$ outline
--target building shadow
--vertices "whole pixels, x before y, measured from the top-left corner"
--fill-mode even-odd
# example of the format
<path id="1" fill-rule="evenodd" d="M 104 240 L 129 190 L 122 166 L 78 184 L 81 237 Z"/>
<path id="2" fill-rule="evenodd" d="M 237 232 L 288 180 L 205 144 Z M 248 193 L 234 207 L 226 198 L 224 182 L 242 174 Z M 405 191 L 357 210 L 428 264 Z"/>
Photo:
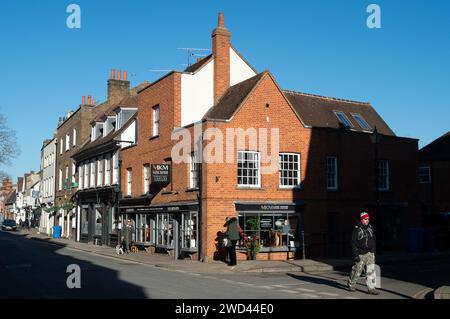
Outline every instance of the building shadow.
<path id="1" fill-rule="evenodd" d="M 121 279 L 120 272 L 100 265 L 88 260 L 80 259 L 68 255 L 68 251 L 62 251 L 66 246 L 47 243 L 42 241 L 25 239 L 22 235 L 0 232 L 0 249 L 1 253 L 0 264 L 0 299 L 148 299 L 152 297 L 145 293 L 143 288 Z M 80 267 L 81 288 L 68 289 L 67 282 L 72 273 L 67 271 L 69 265 L 76 265 Z M 114 264 L 117 268 L 131 267 L 126 271 L 133 272 L 132 264 L 118 260 Z M 91 257 L 86 254 L 86 258 Z"/>

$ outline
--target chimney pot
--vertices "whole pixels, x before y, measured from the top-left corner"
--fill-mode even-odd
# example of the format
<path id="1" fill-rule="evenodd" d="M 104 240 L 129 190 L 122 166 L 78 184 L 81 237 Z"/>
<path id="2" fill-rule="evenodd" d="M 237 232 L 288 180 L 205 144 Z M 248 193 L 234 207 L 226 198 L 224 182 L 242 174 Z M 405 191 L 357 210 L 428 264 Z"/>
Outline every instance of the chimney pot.
<path id="1" fill-rule="evenodd" d="M 86 96 L 82 96 L 82 105 L 86 105 Z"/>
<path id="2" fill-rule="evenodd" d="M 111 74 L 110 78 L 113 79 L 115 79 L 115 69 L 111 69 Z"/>
<path id="3" fill-rule="evenodd" d="M 118 70 L 117 73 L 117 80 L 121 80 L 121 70 Z"/>
<path id="4" fill-rule="evenodd" d="M 92 101 L 92 105 L 95 106 L 96 105 L 96 101 L 94 98 Z"/>
<path id="5" fill-rule="evenodd" d="M 127 71 L 124 71 L 123 74 L 123 80 L 126 81 L 127 81 Z"/>
<path id="6" fill-rule="evenodd" d="M 222 12 L 220 12 L 218 16 L 218 26 L 219 28 L 223 28 L 225 27 L 224 18 L 224 13 Z"/>
<path id="7" fill-rule="evenodd" d="M 87 104 L 90 105 L 91 105 L 91 97 L 92 96 L 88 95 L 88 100 Z"/>

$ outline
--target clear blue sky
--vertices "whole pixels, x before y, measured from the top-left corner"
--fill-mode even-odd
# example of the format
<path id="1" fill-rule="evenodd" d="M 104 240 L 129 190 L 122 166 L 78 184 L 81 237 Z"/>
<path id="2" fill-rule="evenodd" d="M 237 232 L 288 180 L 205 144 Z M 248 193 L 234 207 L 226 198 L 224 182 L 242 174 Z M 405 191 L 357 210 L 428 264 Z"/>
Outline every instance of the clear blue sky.
<path id="1" fill-rule="evenodd" d="M 260 0 L 150 1 L 89 0 L 53 1 L 0 0 L 0 112 L 6 115 L 10 127 L 16 130 L 22 154 L 10 167 L 0 167 L 15 178 L 30 170 L 39 171 L 40 151 L 43 140 L 52 136 L 59 117 L 78 107 L 82 95 L 91 94 L 100 101 L 106 96 L 106 82 L 111 68 L 129 70 L 133 86 L 145 80 L 153 81 L 161 75 L 148 69 L 183 69 L 188 56 L 179 47 L 211 48 L 211 32 L 217 23 L 217 12 L 224 11 L 226 24 L 232 33 L 232 43 L 258 71 L 270 70 L 283 88 L 323 95 L 371 102 L 378 112 L 399 136 L 419 138 L 421 148 L 450 129 L 450 1 L 399 0 L 271 1 Z M 66 8 L 71 2 L 81 6 L 82 29 L 74 30 L 66 28 Z M 382 29 L 368 29 L 366 7 L 372 3 L 380 4 L 382 11 Z"/>

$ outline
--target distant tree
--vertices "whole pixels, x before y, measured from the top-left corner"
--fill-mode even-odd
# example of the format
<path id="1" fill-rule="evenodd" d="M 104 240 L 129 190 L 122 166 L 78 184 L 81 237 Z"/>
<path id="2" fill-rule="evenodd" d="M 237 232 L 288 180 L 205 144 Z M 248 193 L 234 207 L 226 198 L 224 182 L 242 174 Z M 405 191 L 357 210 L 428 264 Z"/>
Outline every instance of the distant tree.
<path id="1" fill-rule="evenodd" d="M 20 149 L 17 143 L 16 138 L 16 132 L 7 126 L 6 119 L 4 115 L 0 113 L 0 165 L 11 165 L 12 159 L 16 158 L 20 153 Z"/>

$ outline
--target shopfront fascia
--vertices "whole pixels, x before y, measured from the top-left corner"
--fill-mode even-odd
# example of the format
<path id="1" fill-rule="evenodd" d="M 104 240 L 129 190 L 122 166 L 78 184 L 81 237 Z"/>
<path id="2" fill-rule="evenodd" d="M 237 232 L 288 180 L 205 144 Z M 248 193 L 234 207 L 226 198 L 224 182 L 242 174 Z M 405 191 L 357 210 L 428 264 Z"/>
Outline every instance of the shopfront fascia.
<path id="1" fill-rule="evenodd" d="M 113 247 L 117 246 L 118 240 L 119 218 L 118 203 L 117 199 L 119 191 L 117 187 L 106 187 L 102 188 L 83 191 L 79 191 L 76 195 L 76 199 L 79 212 L 79 237 L 81 242 L 88 242 L 100 245 L 107 245 Z"/>
<path id="2" fill-rule="evenodd" d="M 260 253 L 283 252 L 296 252 L 300 249 L 302 242 L 303 220 L 304 202 L 291 203 L 267 202 L 235 202 L 235 207 L 238 217 L 239 224 L 247 237 L 254 237 L 258 238 L 261 248 Z M 244 241 L 241 239 L 238 245 L 238 250 L 245 250 Z"/>
<path id="3" fill-rule="evenodd" d="M 197 253 L 199 241 L 198 226 L 198 203 L 186 203 L 180 204 L 170 203 L 172 204 L 141 206 L 120 206 L 120 213 L 123 217 L 124 222 L 129 219 L 132 221 L 133 229 L 133 233 L 132 240 L 138 244 L 148 247 L 152 247 L 157 251 L 162 251 L 173 252 L 174 258 L 183 258 Z"/>

